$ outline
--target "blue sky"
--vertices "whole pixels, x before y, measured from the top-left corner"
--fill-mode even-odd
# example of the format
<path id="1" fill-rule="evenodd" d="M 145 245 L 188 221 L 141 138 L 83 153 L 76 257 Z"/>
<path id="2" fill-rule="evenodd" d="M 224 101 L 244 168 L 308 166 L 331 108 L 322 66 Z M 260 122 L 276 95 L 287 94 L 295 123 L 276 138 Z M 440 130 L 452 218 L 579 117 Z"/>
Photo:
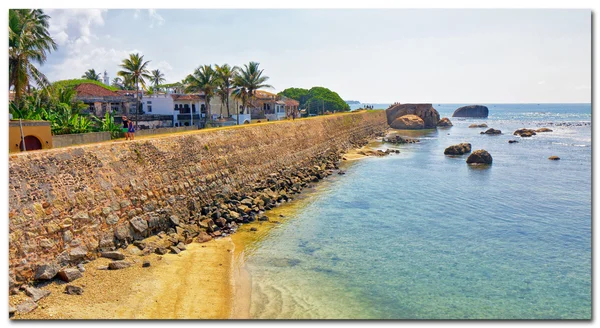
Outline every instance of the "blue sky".
<path id="1" fill-rule="evenodd" d="M 131 52 L 138 52 L 150 60 L 152 69 L 158 68 L 165 73 L 168 82 L 180 81 L 196 67 L 203 64 L 220 64 L 241 65 L 250 61 L 258 61 L 276 92 L 291 87 L 325 86 L 339 93 L 342 98 L 371 102 L 454 102 L 458 103 L 493 102 L 591 102 L 591 10 L 430 9 L 412 10 L 408 9 L 226 10 L 195 9 L 121 10 L 86 9 L 46 9 L 51 18 L 50 31 L 59 44 L 59 50 L 51 54 L 42 69 L 51 80 L 78 78 L 89 68 L 108 72 L 111 79 L 115 77 L 120 62 Z"/>

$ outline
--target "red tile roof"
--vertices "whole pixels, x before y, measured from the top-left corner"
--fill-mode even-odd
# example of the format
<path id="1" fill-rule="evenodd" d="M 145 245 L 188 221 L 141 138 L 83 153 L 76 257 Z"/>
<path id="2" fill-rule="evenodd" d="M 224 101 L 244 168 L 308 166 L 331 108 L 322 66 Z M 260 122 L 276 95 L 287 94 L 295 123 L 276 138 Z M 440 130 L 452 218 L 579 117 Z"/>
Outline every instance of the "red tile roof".
<path id="1" fill-rule="evenodd" d="M 104 88 L 95 84 L 89 83 L 83 83 L 74 88 L 78 97 L 117 97 L 120 95 L 113 91 Z"/>
<path id="2" fill-rule="evenodd" d="M 289 99 L 284 99 L 285 105 L 288 106 L 299 106 L 299 102 L 296 100 L 288 98 Z"/>
<path id="3" fill-rule="evenodd" d="M 172 97 L 174 101 L 194 101 L 201 100 L 203 97 L 199 95 L 195 94 L 171 94 L 171 98 Z"/>

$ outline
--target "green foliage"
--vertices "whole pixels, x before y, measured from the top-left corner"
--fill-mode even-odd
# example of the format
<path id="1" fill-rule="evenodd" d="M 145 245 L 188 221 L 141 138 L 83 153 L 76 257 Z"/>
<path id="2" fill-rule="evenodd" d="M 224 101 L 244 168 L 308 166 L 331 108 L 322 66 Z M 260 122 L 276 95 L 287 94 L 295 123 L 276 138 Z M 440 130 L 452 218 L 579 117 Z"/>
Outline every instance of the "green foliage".
<path id="1" fill-rule="evenodd" d="M 304 108 L 309 109 L 309 114 L 321 114 L 323 111 L 328 112 L 336 112 L 349 111 L 350 107 L 337 93 L 323 87 L 314 87 L 309 90 L 300 88 L 289 88 L 284 90 L 277 95 L 279 95 L 294 99 L 300 102 L 300 108 Z"/>
<path id="2" fill-rule="evenodd" d="M 113 86 L 108 86 L 98 81 L 86 79 L 71 79 L 67 80 L 62 80 L 52 83 L 53 88 L 58 88 L 73 89 L 79 85 L 85 83 L 89 83 L 97 85 L 111 91 L 115 91 L 119 90 L 119 89 Z"/>
<path id="3" fill-rule="evenodd" d="M 110 132 L 111 134 L 111 139 L 115 139 L 119 138 L 123 136 L 122 128 L 119 124 L 115 124 L 114 119 L 114 117 L 110 115 L 111 114 L 107 112 L 104 117 L 104 119 L 100 119 L 94 116 L 93 117 L 96 122 L 98 125 L 98 129 L 101 131 Z"/>
<path id="4" fill-rule="evenodd" d="M 96 73 L 95 69 L 89 69 L 89 70 L 85 72 L 82 76 L 82 79 L 87 79 L 97 81 L 101 81 L 101 75 L 100 73 Z"/>
<path id="5" fill-rule="evenodd" d="M 293 99 L 299 101 L 301 105 L 302 104 L 306 101 L 309 91 L 308 89 L 298 88 L 288 88 L 278 93 L 278 95 Z"/>
<path id="6" fill-rule="evenodd" d="M 39 9 L 9 9 L 9 22 L 8 26 L 9 48 L 9 89 L 15 90 L 15 100 L 18 106 L 22 97 L 25 93 L 32 85 L 36 85 L 45 91 L 49 84 L 45 75 L 38 70 L 34 63 L 42 64 L 46 61 L 48 53 L 57 49 L 57 45 L 51 37 L 48 30 L 50 17 L 44 14 L 43 10 Z"/>

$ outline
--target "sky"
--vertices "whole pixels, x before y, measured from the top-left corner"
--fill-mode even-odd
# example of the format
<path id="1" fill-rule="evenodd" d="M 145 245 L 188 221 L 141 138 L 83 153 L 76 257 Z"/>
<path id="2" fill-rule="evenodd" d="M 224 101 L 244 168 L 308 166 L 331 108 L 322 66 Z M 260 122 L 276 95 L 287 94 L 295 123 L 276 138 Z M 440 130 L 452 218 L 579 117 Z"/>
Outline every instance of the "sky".
<path id="1" fill-rule="evenodd" d="M 50 32 L 59 47 L 40 68 L 52 80 L 79 78 L 86 70 L 93 68 L 100 73 L 106 70 L 111 80 L 115 77 L 121 61 L 131 53 L 139 52 L 148 61 L 151 69 L 161 69 L 169 83 L 181 81 L 197 67 L 206 64 L 227 64 L 241 66 L 251 61 L 259 62 L 275 93 L 290 87 L 309 88 L 315 86 L 323 86 L 335 91 L 345 100 L 358 100 L 364 103 L 418 102 L 437 103 L 510 103 L 591 102 L 591 11 L 583 9 L 283 9 L 276 10 L 258 9 L 239 10 L 183 9 L 44 9 L 50 17 Z"/>

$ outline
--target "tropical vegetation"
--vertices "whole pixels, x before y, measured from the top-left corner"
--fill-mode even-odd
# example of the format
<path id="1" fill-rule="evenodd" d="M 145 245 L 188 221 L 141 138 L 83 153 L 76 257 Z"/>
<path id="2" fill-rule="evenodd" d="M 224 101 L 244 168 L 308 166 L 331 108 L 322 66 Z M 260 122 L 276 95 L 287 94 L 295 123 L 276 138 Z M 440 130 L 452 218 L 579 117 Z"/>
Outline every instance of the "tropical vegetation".
<path id="1" fill-rule="evenodd" d="M 211 115 L 210 100 L 214 95 L 216 91 L 218 86 L 217 79 L 215 72 L 211 65 L 204 65 L 195 69 L 193 73 L 187 76 L 185 80 L 181 82 L 186 85 L 185 90 L 186 93 L 197 92 L 203 92 L 205 96 L 207 113 L 205 120 L 207 120 Z"/>
<path id="2" fill-rule="evenodd" d="M 140 56 L 139 53 L 130 54 L 129 57 L 123 60 L 120 66 L 123 69 L 117 72 L 117 76 L 123 77 L 125 85 L 131 85 L 135 86 L 136 94 L 137 111 L 136 112 L 136 119 L 137 121 L 137 116 L 140 110 L 140 102 L 139 95 L 140 85 L 146 91 L 146 79 L 152 79 L 147 67 L 150 61 L 144 61 L 144 55 Z"/>
<path id="3" fill-rule="evenodd" d="M 45 76 L 34 64 L 43 65 L 47 58 L 47 55 L 52 51 L 57 49 L 57 45 L 51 37 L 48 30 L 50 17 L 44 14 L 43 10 L 39 9 L 9 9 L 9 90 L 13 87 L 15 99 L 15 106 L 19 107 L 21 103 L 22 98 L 26 91 L 30 91 L 33 84 L 47 93 L 47 88 L 50 84 Z"/>
<path id="4" fill-rule="evenodd" d="M 259 63 L 255 62 L 250 62 L 249 64 L 245 64 L 243 68 L 238 68 L 237 73 L 233 80 L 235 86 L 234 95 L 241 100 L 244 111 L 247 107 L 248 103 L 255 95 L 255 91 L 261 88 L 271 88 L 273 87 L 265 82 L 270 78 L 267 76 L 263 76 L 263 70 L 259 68 Z"/>
<path id="5" fill-rule="evenodd" d="M 167 80 L 164 78 L 164 74 L 158 69 L 151 71 L 151 76 L 150 80 L 152 84 L 154 92 L 155 91 L 156 92 L 160 90 L 160 85 Z"/>
<path id="6" fill-rule="evenodd" d="M 293 88 L 288 88 L 277 94 L 283 96 L 297 100 L 300 104 L 300 108 L 307 109 L 310 114 L 321 114 L 325 112 L 336 112 L 349 111 L 350 107 L 336 92 L 324 87 L 312 87 L 311 89 Z"/>
<path id="7" fill-rule="evenodd" d="M 230 99 L 229 95 L 234 84 L 234 80 L 238 70 L 237 66 L 232 68 L 229 64 L 225 64 L 220 66 L 215 64 L 215 70 L 217 90 L 216 92 L 221 100 L 221 104 L 227 108 L 227 117 L 230 117 L 230 105 L 229 101 Z"/>
<path id="8" fill-rule="evenodd" d="M 92 80 L 97 81 L 101 81 L 101 73 L 96 73 L 95 69 L 89 69 L 89 70 L 85 72 L 82 76 L 82 79 Z"/>

